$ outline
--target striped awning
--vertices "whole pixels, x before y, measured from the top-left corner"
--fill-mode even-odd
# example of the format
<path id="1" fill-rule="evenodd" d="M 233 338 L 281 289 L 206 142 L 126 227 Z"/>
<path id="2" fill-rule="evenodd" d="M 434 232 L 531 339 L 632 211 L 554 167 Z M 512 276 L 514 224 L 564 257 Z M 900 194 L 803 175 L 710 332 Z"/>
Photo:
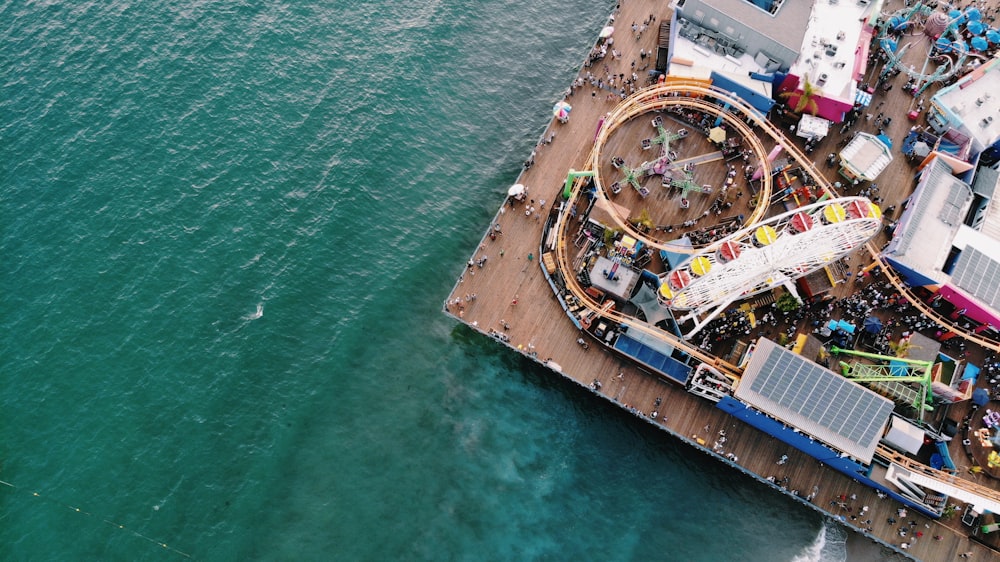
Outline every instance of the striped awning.
<path id="1" fill-rule="evenodd" d="M 872 94 L 861 89 L 857 89 L 855 97 L 855 103 L 859 104 L 865 107 L 869 106 L 872 100 L 873 95 Z"/>

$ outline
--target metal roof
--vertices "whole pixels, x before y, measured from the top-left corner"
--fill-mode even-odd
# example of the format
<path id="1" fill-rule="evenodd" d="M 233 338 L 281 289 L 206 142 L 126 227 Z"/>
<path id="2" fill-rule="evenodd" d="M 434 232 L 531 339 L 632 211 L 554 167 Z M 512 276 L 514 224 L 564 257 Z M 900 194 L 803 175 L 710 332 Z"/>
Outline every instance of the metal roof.
<path id="1" fill-rule="evenodd" d="M 994 309 L 1000 309 L 1000 264 L 990 256 L 971 246 L 967 246 L 959 256 L 953 272 L 952 281 L 959 287 L 986 303 Z"/>
<path id="2" fill-rule="evenodd" d="M 778 345 L 773 341 L 760 338 L 735 393 L 736 397 L 757 409 L 867 464 L 871 462 L 876 448 L 894 406 L 893 401 Z"/>
<path id="3" fill-rule="evenodd" d="M 592 284 L 600 289 L 621 299 L 626 300 L 630 297 L 635 285 L 639 278 L 639 274 L 628 265 L 620 264 L 602 256 L 597 258 L 593 267 L 590 272 L 590 279 Z"/>
<path id="4" fill-rule="evenodd" d="M 698 21 L 698 10 L 704 7 L 714 10 L 733 18 L 754 32 L 770 39 L 792 50 L 800 50 L 805 37 L 814 3 L 798 1 L 786 2 L 774 2 L 776 8 L 773 14 L 746 0 L 690 0 L 681 7 L 684 17 Z"/>
<path id="5" fill-rule="evenodd" d="M 992 239 L 1000 241 L 1000 171 L 987 167 L 980 167 L 976 172 L 972 188 L 974 192 L 989 199 L 987 210 L 983 222 L 980 227 L 981 232 Z"/>
<path id="6" fill-rule="evenodd" d="M 948 109 L 953 119 L 960 121 L 964 128 L 973 138 L 979 150 L 994 143 L 1000 136 L 1000 120 L 998 112 L 998 100 L 994 97 L 1000 85 L 1000 59 L 993 58 L 967 74 L 953 84 L 938 91 L 932 98 L 932 102 Z"/>
<path id="7" fill-rule="evenodd" d="M 886 253 L 897 261 L 928 277 L 937 278 L 947 258 L 956 235 L 962 223 L 962 219 L 972 205 L 973 195 L 969 186 L 951 174 L 948 166 L 937 157 L 922 170 L 920 182 L 913 192 Z"/>

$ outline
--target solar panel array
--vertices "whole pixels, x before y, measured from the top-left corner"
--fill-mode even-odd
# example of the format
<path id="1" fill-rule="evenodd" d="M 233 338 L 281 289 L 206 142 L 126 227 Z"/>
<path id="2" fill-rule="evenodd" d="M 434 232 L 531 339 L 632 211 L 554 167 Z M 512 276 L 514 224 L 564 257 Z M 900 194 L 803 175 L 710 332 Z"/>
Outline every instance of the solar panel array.
<path id="1" fill-rule="evenodd" d="M 949 190 L 946 201 L 943 204 L 939 212 L 938 218 L 944 223 L 950 226 L 955 226 L 962 223 L 966 206 L 972 196 L 968 189 L 964 189 L 964 186 L 957 185 L 953 182 L 948 186 Z"/>
<path id="2" fill-rule="evenodd" d="M 970 246 L 964 249 L 958 259 L 953 274 L 953 282 L 959 287 L 995 308 L 1000 308 L 1000 263 L 974 248 Z"/>
<path id="3" fill-rule="evenodd" d="M 736 392 L 736 397 L 764 412 L 864 462 L 869 463 L 893 408 L 893 402 L 865 388 L 768 340 L 762 338 L 758 343 L 752 359 Z"/>

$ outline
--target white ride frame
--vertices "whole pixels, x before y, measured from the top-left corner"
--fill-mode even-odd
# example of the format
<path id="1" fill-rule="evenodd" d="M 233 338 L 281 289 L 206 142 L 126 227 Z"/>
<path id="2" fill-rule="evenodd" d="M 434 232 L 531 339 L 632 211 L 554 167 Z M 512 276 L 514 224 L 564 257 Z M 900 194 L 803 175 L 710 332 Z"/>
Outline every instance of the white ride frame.
<path id="1" fill-rule="evenodd" d="M 843 197 L 809 204 L 751 225 L 693 254 L 674 269 L 689 272 L 691 282 L 685 287 L 672 291 L 672 298 L 667 299 L 660 293 L 661 304 L 673 310 L 679 325 L 693 319 L 695 326 L 683 336 L 688 340 L 735 301 L 742 300 L 783 285 L 791 294 L 797 296 L 793 281 L 818 269 L 831 264 L 868 242 L 882 229 L 881 212 L 877 206 L 864 197 Z M 718 251 L 728 241 L 739 247 L 739 256 L 727 262 L 719 257 Z M 773 228 L 774 239 L 765 245 L 754 242 L 757 231 L 767 227 Z M 812 227 L 799 233 L 793 226 L 793 219 L 801 213 L 808 216 Z M 693 264 L 701 265 L 695 269 L 706 270 L 702 276 L 690 274 Z M 824 211 L 838 220 L 831 222 L 824 217 Z M 685 316 L 677 317 L 677 312 L 685 312 Z M 705 268 L 706 258 L 710 266 Z"/>

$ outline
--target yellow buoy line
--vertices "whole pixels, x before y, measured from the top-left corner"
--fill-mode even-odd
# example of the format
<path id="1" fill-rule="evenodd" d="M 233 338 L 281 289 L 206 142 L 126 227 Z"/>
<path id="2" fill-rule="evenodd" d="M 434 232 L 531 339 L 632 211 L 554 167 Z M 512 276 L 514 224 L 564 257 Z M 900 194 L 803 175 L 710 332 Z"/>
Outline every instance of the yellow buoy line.
<path id="1" fill-rule="evenodd" d="M 192 555 L 132 529 L 103 517 L 67 503 L 51 497 L 45 496 L 36 491 L 27 492 L 27 490 L 6 481 L 0 480 L 0 484 L 16 491 L 29 493 L 34 497 L 62 507 L 74 512 L 93 518 L 98 519 L 105 523 L 118 529 L 129 533 L 133 535 L 186 558 L 192 558 Z"/>

